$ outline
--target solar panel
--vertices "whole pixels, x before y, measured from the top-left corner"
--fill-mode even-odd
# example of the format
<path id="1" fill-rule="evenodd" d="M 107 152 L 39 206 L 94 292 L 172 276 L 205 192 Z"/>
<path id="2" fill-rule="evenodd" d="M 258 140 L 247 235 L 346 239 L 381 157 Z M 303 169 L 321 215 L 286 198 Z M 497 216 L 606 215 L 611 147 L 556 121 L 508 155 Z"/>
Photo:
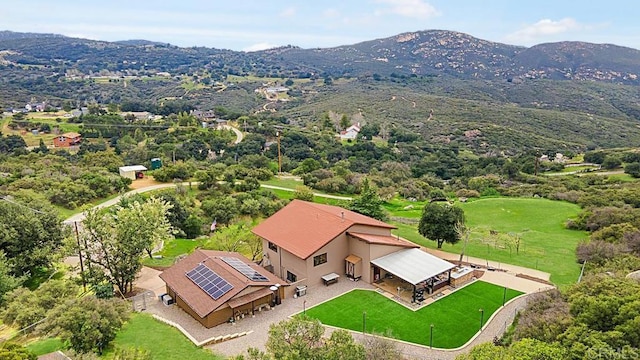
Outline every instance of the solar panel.
<path id="1" fill-rule="evenodd" d="M 216 301 L 234 287 L 216 273 L 203 264 L 199 264 L 193 269 L 186 273 L 186 276 Z"/>
<path id="2" fill-rule="evenodd" d="M 270 280 L 261 274 L 246 263 L 239 259 L 235 257 L 221 257 L 222 260 L 229 265 L 242 274 L 250 280 L 260 282 L 265 282 Z"/>

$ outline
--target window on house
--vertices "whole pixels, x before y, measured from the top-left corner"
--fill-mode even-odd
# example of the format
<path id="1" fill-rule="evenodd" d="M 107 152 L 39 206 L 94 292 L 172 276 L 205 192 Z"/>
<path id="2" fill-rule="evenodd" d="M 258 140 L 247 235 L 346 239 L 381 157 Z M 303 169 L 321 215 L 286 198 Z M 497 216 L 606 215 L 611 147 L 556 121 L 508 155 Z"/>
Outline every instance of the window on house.
<path id="1" fill-rule="evenodd" d="M 273 251 L 277 252 L 278 250 L 278 246 L 271 242 L 268 242 L 268 248 Z"/>
<path id="2" fill-rule="evenodd" d="M 314 257 L 313 262 L 314 260 L 314 266 L 318 266 L 327 262 L 327 253 L 323 253 Z"/>
<path id="3" fill-rule="evenodd" d="M 289 271 L 287 271 L 287 281 L 292 283 L 297 281 L 297 276 Z"/>

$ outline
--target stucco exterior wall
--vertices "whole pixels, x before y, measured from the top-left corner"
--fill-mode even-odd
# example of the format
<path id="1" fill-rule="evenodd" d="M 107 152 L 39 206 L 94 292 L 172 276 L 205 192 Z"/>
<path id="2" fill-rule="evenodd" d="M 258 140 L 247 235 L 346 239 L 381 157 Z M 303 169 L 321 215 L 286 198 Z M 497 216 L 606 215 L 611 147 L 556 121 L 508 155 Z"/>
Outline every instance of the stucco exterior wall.
<path id="1" fill-rule="evenodd" d="M 362 225 L 357 224 L 352 226 L 346 231 L 349 232 L 363 233 L 377 235 L 391 236 L 391 229 L 386 228 L 363 225 Z"/>
<path id="2" fill-rule="evenodd" d="M 349 254 L 349 248 L 346 234 L 342 233 L 326 245 L 316 252 L 306 260 L 307 272 L 309 285 L 323 284 L 321 277 L 330 273 L 334 272 L 341 276 L 341 280 L 343 280 L 345 273 L 345 259 Z M 323 253 L 327 253 L 327 262 L 318 266 L 314 266 L 314 257 Z"/>
<path id="3" fill-rule="evenodd" d="M 278 251 L 271 250 L 268 246 L 268 241 L 263 238 L 263 251 L 268 257 L 270 262 L 273 266 L 273 273 L 285 281 L 287 280 L 287 271 L 289 271 L 296 275 L 298 281 L 308 278 L 306 261 L 300 258 L 279 247 L 278 246 Z"/>
<path id="4" fill-rule="evenodd" d="M 356 255 L 362 259 L 362 265 L 361 280 L 370 283 L 371 281 L 370 260 L 371 262 L 370 249 L 370 244 L 353 237 L 349 236 L 348 239 L 349 250 L 349 254 Z"/>

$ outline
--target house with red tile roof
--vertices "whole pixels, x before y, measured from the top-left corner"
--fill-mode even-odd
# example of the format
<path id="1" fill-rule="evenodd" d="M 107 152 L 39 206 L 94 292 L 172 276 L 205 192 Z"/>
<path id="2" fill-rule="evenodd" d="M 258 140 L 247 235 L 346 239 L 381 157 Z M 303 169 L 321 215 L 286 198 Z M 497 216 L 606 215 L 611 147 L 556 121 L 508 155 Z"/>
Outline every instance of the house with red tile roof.
<path id="1" fill-rule="evenodd" d="M 261 310 L 270 306 L 284 297 L 285 282 L 262 267 L 252 262 L 239 253 L 207 250 L 198 250 L 178 262 L 160 274 L 160 278 L 166 283 L 167 294 L 161 296 L 165 301 L 165 296 L 203 325 L 208 328 L 230 321 L 236 321 L 248 315 L 255 315 Z"/>
<path id="2" fill-rule="evenodd" d="M 384 274 L 384 270 L 372 264 L 374 260 L 402 250 L 419 248 L 419 246 L 391 234 L 395 226 L 383 222 L 339 207 L 308 202 L 293 199 L 289 204 L 251 230 L 262 239 L 264 256 L 262 265 L 276 275 L 293 285 L 306 285 L 311 286 L 334 280 L 341 276 L 373 283 Z M 289 292 L 296 287 L 292 286 Z"/>
<path id="3" fill-rule="evenodd" d="M 73 132 L 69 132 L 58 136 L 53 139 L 55 148 L 56 147 L 68 147 L 75 146 L 79 145 L 82 139 L 81 135 L 78 133 Z"/>

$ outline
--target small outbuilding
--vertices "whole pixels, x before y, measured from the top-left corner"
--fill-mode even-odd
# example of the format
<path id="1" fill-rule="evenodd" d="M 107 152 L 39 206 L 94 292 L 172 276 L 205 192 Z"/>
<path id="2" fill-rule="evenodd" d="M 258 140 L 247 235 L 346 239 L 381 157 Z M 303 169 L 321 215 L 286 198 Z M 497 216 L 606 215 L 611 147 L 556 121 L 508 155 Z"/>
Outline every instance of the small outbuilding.
<path id="1" fill-rule="evenodd" d="M 195 252 L 181 260 L 160 274 L 160 278 L 166 283 L 166 293 L 176 305 L 190 315 L 205 327 L 210 328 L 223 323 L 238 321 L 247 316 L 254 316 L 258 313 L 280 303 L 284 295 L 284 281 L 248 259 L 236 252 L 230 252 L 207 250 L 196 250 Z"/>
<path id="2" fill-rule="evenodd" d="M 132 180 L 140 179 L 144 177 L 144 173 L 142 173 L 148 169 L 144 166 L 140 165 L 133 165 L 129 166 L 125 166 L 119 167 L 119 172 L 120 176 L 131 179 Z"/>

